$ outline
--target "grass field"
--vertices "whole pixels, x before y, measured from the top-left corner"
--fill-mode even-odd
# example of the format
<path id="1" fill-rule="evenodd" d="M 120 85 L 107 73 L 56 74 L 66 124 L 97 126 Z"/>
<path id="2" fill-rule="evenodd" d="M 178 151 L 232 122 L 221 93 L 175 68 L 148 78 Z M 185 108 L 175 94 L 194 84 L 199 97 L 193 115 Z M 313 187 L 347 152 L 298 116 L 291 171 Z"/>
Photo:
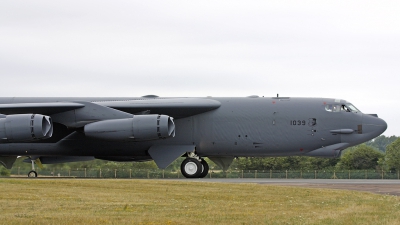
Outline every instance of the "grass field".
<path id="1" fill-rule="evenodd" d="M 381 195 L 362 192 L 293 187 L 272 186 L 255 184 L 237 184 L 150 180 L 76 179 L 0 179 L 0 224 L 7 224 L 375 224 L 400 224 L 400 197 Z"/>

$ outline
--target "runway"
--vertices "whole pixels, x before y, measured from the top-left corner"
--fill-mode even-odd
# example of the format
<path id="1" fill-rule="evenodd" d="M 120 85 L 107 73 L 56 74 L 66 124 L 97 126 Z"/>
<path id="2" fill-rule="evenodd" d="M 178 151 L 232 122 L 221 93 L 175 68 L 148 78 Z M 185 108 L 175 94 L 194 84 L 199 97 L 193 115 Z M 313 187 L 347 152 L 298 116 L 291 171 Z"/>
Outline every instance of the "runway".
<path id="1" fill-rule="evenodd" d="M 248 179 L 184 179 L 186 180 L 179 179 L 179 181 L 196 182 L 209 182 L 232 183 L 255 183 L 263 185 L 293 186 L 312 188 L 342 189 L 349 190 L 372 192 L 372 193 L 393 195 L 400 196 L 400 180 L 386 180 L 370 179 L 372 180 L 364 179 L 253 179 Z"/>
<path id="2" fill-rule="evenodd" d="M 384 194 L 400 196 L 400 180 L 378 179 L 268 179 L 262 178 L 258 179 L 250 178 L 237 178 L 233 179 L 227 178 L 205 178 L 201 179 L 150 179 L 153 180 L 175 181 L 182 182 L 209 182 L 216 183 L 214 182 L 223 183 L 254 183 L 262 185 L 292 186 L 311 188 L 342 189 L 346 190 L 365 191 L 380 194 Z M 34 179 L 72 179 L 69 177 L 39 177 Z M 98 179 L 107 180 L 111 179 L 113 180 L 116 178 L 86 178 L 76 177 L 75 179 Z M 33 178 L 21 177 L 12 177 L 4 179 L 31 179 Z"/>

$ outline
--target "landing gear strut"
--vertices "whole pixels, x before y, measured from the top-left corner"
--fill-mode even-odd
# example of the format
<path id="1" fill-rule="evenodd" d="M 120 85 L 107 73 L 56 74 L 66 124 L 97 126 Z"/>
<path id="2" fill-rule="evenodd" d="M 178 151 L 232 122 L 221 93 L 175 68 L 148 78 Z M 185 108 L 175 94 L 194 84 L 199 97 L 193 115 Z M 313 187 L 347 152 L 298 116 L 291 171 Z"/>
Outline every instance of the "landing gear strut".
<path id="1" fill-rule="evenodd" d="M 190 153 L 186 159 L 182 162 L 181 167 L 181 172 L 185 178 L 203 178 L 208 175 L 209 168 L 208 163 L 203 159 L 202 159 L 194 154 L 195 153 Z"/>
<path id="2" fill-rule="evenodd" d="M 31 159 L 32 165 L 32 169 L 30 172 L 29 170 L 28 177 L 37 177 L 38 176 L 36 170 L 35 172 L 34 160 Z"/>

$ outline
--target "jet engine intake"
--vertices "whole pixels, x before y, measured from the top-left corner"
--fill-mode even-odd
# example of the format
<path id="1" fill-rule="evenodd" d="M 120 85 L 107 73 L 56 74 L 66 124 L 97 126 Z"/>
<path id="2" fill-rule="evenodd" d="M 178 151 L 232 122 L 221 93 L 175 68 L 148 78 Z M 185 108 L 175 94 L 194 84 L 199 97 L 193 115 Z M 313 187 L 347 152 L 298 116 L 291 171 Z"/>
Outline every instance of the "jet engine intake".
<path id="1" fill-rule="evenodd" d="M 53 133 L 53 126 L 52 121 L 50 117 L 38 114 L 18 114 L 14 115 L 9 115 L 0 117 L 0 138 L 4 141 L 12 142 L 31 141 L 50 138 Z"/>
<path id="2" fill-rule="evenodd" d="M 154 114 L 152 115 L 134 115 L 133 118 L 123 119 L 117 119 L 100 121 L 85 125 L 84 130 L 85 135 L 89 137 L 108 140 L 115 141 L 120 141 L 134 139 L 132 140 L 139 141 L 161 139 L 167 138 L 175 136 L 175 125 L 172 117 L 165 115 L 158 115 Z"/>

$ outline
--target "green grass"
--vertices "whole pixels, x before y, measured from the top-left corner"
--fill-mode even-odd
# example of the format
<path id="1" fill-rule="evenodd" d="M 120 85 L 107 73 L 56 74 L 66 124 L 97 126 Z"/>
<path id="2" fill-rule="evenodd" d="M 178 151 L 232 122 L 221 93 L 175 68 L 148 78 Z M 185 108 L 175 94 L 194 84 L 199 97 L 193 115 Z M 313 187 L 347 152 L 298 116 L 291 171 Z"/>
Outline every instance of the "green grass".
<path id="1" fill-rule="evenodd" d="M 273 186 L 254 184 L 236 184 L 149 180 L 131 180 L 93 179 L 85 180 L 70 179 L 0 179 L 0 224 L 128 224 L 375 224 L 400 224 L 400 197 L 352 191 L 318 189 L 310 188 Z"/>

